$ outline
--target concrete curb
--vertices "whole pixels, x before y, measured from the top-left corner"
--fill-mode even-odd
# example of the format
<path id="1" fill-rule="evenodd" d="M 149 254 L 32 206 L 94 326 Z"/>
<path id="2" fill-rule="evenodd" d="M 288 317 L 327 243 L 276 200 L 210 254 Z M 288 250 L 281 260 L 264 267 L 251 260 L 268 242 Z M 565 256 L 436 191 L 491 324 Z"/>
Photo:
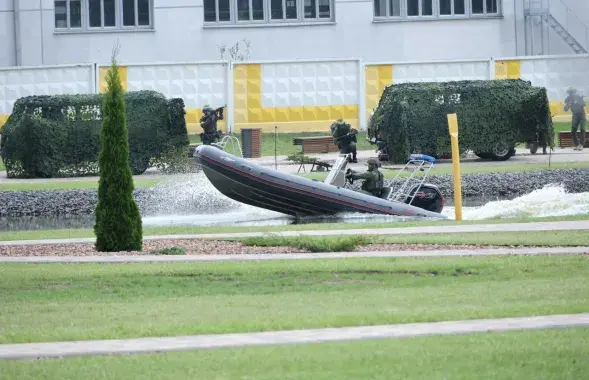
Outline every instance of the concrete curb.
<path id="1" fill-rule="evenodd" d="M 558 328 L 578 326 L 589 326 L 589 313 L 581 314 L 542 316 L 530 317 L 437 322 L 339 328 L 263 332 L 255 333 L 206 335 L 146 338 L 121 340 L 107 340 L 14 344 L 0 345 L 0 359 L 9 359 L 64 357 L 84 355 L 112 355 L 180 351 L 285 344 L 294 344 L 360 340 L 366 339 L 400 338 L 435 335 L 466 334 L 480 332 L 496 332 L 520 330 Z"/>
<path id="2" fill-rule="evenodd" d="M 255 232 L 208 234 L 169 235 L 147 236 L 143 240 L 218 239 L 272 236 L 326 236 L 349 235 L 384 235 L 417 234 L 461 233 L 474 232 L 483 232 L 487 233 L 498 232 L 548 231 L 565 230 L 589 230 L 589 220 L 581 220 L 577 221 L 540 222 L 524 223 L 486 224 L 458 225 L 432 226 L 364 229 L 334 230 L 313 230 L 270 232 Z M 70 239 L 57 239 L 0 241 L 0 246 L 27 245 L 52 244 L 93 243 L 96 238 L 74 238 Z"/>
<path id="3" fill-rule="evenodd" d="M 0 263 L 126 263 L 149 262 L 214 262 L 229 261 L 233 262 L 246 261 L 300 260 L 317 259 L 360 258 L 406 258 L 429 257 L 452 257 L 485 256 L 528 255 L 578 255 L 589 254 L 589 247 L 540 247 L 536 248 L 509 248 L 487 249 L 459 250 L 402 251 L 347 252 L 304 253 L 300 254 L 257 254 L 223 255 L 158 256 L 154 255 L 128 256 L 123 255 L 103 256 L 34 256 L 12 257 L 0 257 Z"/>

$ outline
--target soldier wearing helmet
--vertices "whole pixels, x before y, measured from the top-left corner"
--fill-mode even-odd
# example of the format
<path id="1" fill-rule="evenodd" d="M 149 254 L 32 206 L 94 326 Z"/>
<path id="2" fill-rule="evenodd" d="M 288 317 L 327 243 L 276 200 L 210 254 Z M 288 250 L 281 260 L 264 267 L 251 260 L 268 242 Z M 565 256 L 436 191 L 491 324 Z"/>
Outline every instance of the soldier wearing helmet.
<path id="1" fill-rule="evenodd" d="M 353 171 L 349 171 L 345 177 L 350 178 L 353 180 L 361 179 L 364 180 L 361 187 L 361 192 L 370 195 L 376 196 L 380 196 L 382 192 L 384 185 L 384 177 L 382 173 L 378 170 L 379 162 L 374 158 L 370 158 L 367 163 L 368 163 L 368 170 L 363 173 L 358 173 Z"/>
<path id="2" fill-rule="evenodd" d="M 220 138 L 220 131 L 217 130 L 217 124 L 218 120 L 223 120 L 223 107 L 219 107 L 218 109 L 213 109 L 208 104 L 203 107 L 202 113 L 203 114 L 200 120 L 200 124 L 203 129 L 203 133 L 200 134 L 201 140 L 204 145 L 209 145 L 212 143 L 217 142 Z"/>
<path id="3" fill-rule="evenodd" d="M 356 134 L 358 133 L 356 129 L 351 128 L 351 125 L 347 123 L 341 118 L 338 118 L 331 126 L 331 131 L 333 138 L 334 144 L 338 147 L 340 154 L 352 154 L 351 162 L 356 163 L 357 161 L 357 150 L 356 146 L 357 140 Z"/>
<path id="4" fill-rule="evenodd" d="M 570 108 L 572 115 L 572 122 L 571 129 L 573 140 L 574 150 L 583 150 L 585 139 L 585 125 L 586 121 L 585 106 L 585 102 L 582 95 L 578 94 L 575 88 L 569 87 L 567 90 L 568 95 L 565 100 L 564 112 L 568 112 Z M 577 129 L 581 131 L 580 141 L 577 135 Z"/>

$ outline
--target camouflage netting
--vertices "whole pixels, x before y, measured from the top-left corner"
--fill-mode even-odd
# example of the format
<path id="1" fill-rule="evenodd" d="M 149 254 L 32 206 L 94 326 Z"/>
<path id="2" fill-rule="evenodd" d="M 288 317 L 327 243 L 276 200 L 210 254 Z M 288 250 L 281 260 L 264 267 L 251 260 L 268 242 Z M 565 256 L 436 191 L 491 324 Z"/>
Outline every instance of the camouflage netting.
<path id="1" fill-rule="evenodd" d="M 549 147 L 554 147 L 554 131 L 546 89 L 532 86 L 530 81 L 516 80 L 490 80 L 443 82 L 409 83 L 388 86 L 384 91 L 378 106 L 369 123 L 368 136 L 380 139 L 386 144 L 391 161 L 395 163 L 405 163 L 411 153 L 420 153 L 435 156 L 440 156 L 452 153 L 447 118 L 448 114 L 457 113 L 459 129 L 459 142 L 461 153 L 468 150 L 484 155 L 502 146 L 512 148 L 519 143 L 535 140 L 537 131 Z"/>
<path id="2" fill-rule="evenodd" d="M 15 104 L 11 115 L 2 129 L 0 146 L 8 178 L 41 178 L 98 175 L 98 157 L 101 149 L 100 132 L 102 125 L 101 109 L 102 105 L 102 94 L 84 94 L 80 95 L 34 96 L 20 98 Z M 125 92 L 126 110 L 130 152 L 130 162 L 133 174 L 142 174 L 150 164 L 160 165 L 162 160 L 172 152 L 180 150 L 185 156 L 189 145 L 186 126 L 184 104 L 182 99 L 167 100 L 162 94 L 152 91 Z"/>

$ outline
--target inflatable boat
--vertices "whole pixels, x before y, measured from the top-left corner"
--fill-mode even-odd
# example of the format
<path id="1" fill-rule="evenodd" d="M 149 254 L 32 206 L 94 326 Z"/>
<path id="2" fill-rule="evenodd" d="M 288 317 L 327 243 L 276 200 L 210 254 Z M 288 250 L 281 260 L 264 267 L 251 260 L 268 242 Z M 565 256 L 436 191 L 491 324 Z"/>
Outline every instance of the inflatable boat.
<path id="1" fill-rule="evenodd" d="M 413 166 L 413 171 L 396 190 L 386 186 L 380 196 L 374 196 L 345 188 L 346 184 L 352 182 L 346 174 L 351 170 L 345 168 L 349 160 L 348 155 L 340 155 L 324 181 L 320 181 L 282 172 L 233 155 L 216 146 L 202 145 L 196 148 L 193 155 L 200 167 L 214 187 L 225 196 L 242 203 L 297 217 L 331 215 L 348 212 L 366 213 L 410 217 L 419 217 L 448 218 L 442 214 L 444 199 L 438 188 L 434 185 L 423 183 L 427 175 L 420 179 L 416 178 L 415 172 L 424 171 L 424 166 L 430 168 L 436 160 L 429 156 L 413 155 L 404 169 Z"/>

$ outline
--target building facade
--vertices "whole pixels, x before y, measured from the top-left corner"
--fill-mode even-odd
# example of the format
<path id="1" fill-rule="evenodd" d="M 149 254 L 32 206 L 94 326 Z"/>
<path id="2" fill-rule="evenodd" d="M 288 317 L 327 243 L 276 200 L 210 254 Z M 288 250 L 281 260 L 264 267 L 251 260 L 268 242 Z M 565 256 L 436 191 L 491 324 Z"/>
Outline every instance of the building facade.
<path id="1" fill-rule="evenodd" d="M 121 47 L 120 62 L 178 62 L 226 59 L 237 60 L 275 60 L 357 58 L 370 62 L 446 60 L 575 53 L 568 41 L 572 38 L 588 50 L 589 31 L 583 23 L 589 23 L 589 1 L 585 0 L 0 0 L 0 67 L 93 63 L 109 61 L 112 49 L 118 39 Z M 566 29 L 566 37 L 554 24 L 554 20 Z"/>

